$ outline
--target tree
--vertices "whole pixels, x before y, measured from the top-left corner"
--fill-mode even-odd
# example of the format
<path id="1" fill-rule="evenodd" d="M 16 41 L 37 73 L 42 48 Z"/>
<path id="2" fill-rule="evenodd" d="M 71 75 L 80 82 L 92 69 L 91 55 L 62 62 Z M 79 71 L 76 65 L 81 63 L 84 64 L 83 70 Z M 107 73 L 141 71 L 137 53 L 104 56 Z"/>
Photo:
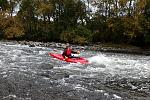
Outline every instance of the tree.
<path id="1" fill-rule="evenodd" d="M 26 31 L 26 33 L 28 33 L 32 32 L 36 29 L 35 18 L 36 20 L 35 15 L 35 11 L 36 7 L 35 9 L 35 4 L 34 0 L 22 0 L 20 5 L 20 9 L 18 13 L 18 16 L 23 23 L 24 23 L 24 27 Z"/>
<path id="2" fill-rule="evenodd" d="M 3 12 L 1 11 L 6 11 L 6 10 L 8 7 L 8 1 L 6 0 L 0 0 L 0 11 Z"/>
<path id="3" fill-rule="evenodd" d="M 23 36 L 25 32 L 23 27 L 22 24 L 17 17 L 12 17 L 12 16 L 8 18 L 7 18 L 5 22 L 4 31 L 4 37 L 8 39 L 12 39 L 17 38 Z"/>

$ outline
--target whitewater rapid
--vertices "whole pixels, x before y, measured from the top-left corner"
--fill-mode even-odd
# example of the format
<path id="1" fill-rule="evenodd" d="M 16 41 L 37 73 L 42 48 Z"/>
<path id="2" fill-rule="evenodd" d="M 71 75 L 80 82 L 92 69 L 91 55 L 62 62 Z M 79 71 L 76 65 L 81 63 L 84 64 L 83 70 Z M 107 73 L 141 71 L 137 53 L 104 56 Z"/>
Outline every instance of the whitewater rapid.
<path id="1" fill-rule="evenodd" d="M 150 69 L 149 64 L 150 66 L 150 60 L 149 62 L 150 57 L 146 56 L 127 55 L 123 54 L 111 54 L 111 56 L 106 54 L 101 54 L 100 56 L 100 54 L 97 56 L 95 56 L 88 59 L 96 65 L 100 65 L 99 68 L 102 64 L 103 67 L 98 69 L 96 68 L 92 68 L 88 70 L 93 70 L 99 72 L 99 71 L 103 72 L 108 73 L 112 76 L 119 75 L 120 77 L 131 78 L 139 78 L 141 77 L 148 78 L 150 74 Z"/>
<path id="2" fill-rule="evenodd" d="M 62 48 L 42 47 L 30 47 L 27 45 L 23 45 L 10 42 L 0 42 L 0 49 L 1 47 L 0 56 L 0 77 L 2 81 L 7 82 L 4 84 L 0 82 L 0 85 L 4 87 L 0 87 L 0 98 L 3 99 L 13 98 L 19 100 L 68 100 L 72 98 L 76 100 L 119 100 L 126 99 L 128 100 L 136 98 L 136 99 L 140 98 L 149 99 L 149 90 L 150 84 L 149 86 L 150 76 L 150 56 L 136 55 L 123 54 L 111 53 L 105 53 L 93 51 L 82 51 L 80 56 L 86 57 L 92 64 L 85 64 L 85 65 L 73 63 L 69 63 L 55 59 L 49 56 L 47 52 L 62 53 L 63 49 Z M 130 95 L 130 91 L 135 92 Z M 134 96 L 139 93 L 140 95 Z M 41 94 L 41 97 L 37 96 Z"/>
<path id="3" fill-rule="evenodd" d="M 84 54 L 81 55 L 88 57 L 87 58 L 91 63 L 91 64 L 85 66 L 80 64 L 72 64 L 64 65 L 58 68 L 63 69 L 64 69 L 80 71 L 81 74 L 83 72 L 88 73 L 94 74 L 91 76 L 95 77 L 99 75 L 100 73 L 104 73 L 109 75 L 109 77 L 118 76 L 121 78 L 135 78 L 139 79 L 140 77 L 147 78 L 150 76 L 150 57 L 148 56 L 133 55 L 121 54 L 109 53 L 105 53 L 97 52 L 93 54 L 95 55 L 89 55 L 91 52 L 90 51 Z M 90 57 L 87 56 L 87 55 L 92 56 Z M 89 77 L 88 75 L 87 77 Z"/>

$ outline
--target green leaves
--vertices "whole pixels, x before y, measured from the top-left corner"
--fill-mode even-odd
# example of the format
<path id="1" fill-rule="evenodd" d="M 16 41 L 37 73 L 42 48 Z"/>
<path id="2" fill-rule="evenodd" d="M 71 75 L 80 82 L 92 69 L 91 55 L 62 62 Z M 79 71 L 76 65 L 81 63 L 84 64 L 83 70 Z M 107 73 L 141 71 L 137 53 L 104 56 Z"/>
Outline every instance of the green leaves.
<path id="1" fill-rule="evenodd" d="M 150 0 L 98 0 L 91 4 L 91 0 L 86 0 L 85 2 L 81 0 L 0 0 L 0 31 L 4 34 L 5 38 L 11 38 L 23 36 L 28 39 L 34 40 L 47 41 L 58 41 L 75 43 L 82 44 L 90 42 L 109 42 L 118 43 L 122 42 L 125 43 L 129 43 L 137 41 L 145 41 L 145 43 L 149 43 L 150 17 L 149 19 L 150 13 Z M 90 13 L 91 5 L 94 7 L 98 7 L 98 10 L 94 13 Z M 15 12 L 17 8 L 18 12 Z"/>
<path id="2" fill-rule="evenodd" d="M 87 28 L 82 26 L 78 26 L 78 27 L 73 30 L 74 29 L 71 29 L 61 33 L 60 38 L 62 41 L 67 42 L 79 44 L 81 44 L 81 45 L 89 42 L 91 37 L 90 38 L 91 34 L 91 31 L 87 29 Z"/>
<path id="3" fill-rule="evenodd" d="M 36 2 L 37 4 L 37 13 L 39 14 L 43 14 L 47 15 L 51 13 L 52 13 L 52 12 L 54 9 L 53 4 L 51 2 L 47 1 L 43 2 L 45 1 L 40 1 Z"/>

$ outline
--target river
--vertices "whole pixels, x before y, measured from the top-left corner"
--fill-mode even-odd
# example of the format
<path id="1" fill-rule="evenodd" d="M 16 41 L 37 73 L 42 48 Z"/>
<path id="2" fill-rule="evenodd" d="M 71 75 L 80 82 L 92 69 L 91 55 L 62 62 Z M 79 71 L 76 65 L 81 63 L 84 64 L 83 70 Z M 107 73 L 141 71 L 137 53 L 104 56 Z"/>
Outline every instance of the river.
<path id="1" fill-rule="evenodd" d="M 113 53 L 102 53 L 102 52 L 86 50 L 81 52 L 81 56 L 85 57 L 93 64 L 89 64 L 83 65 L 81 64 L 67 63 L 53 58 L 48 55 L 48 52 L 62 53 L 63 49 L 59 48 L 41 47 L 35 46 L 37 47 L 30 47 L 26 45 L 17 44 L 12 42 L 0 42 L 0 100 L 150 100 L 150 56 L 136 55 L 123 54 Z"/>

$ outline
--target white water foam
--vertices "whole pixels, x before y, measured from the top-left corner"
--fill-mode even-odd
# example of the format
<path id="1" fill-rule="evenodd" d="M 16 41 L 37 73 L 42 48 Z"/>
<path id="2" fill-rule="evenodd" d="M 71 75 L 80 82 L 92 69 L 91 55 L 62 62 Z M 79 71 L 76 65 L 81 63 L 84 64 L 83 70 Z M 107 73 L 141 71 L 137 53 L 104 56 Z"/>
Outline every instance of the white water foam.
<path id="1" fill-rule="evenodd" d="M 148 65 L 150 64 L 147 60 L 147 62 L 140 60 L 142 59 L 136 58 L 138 59 L 133 59 L 132 57 L 124 56 L 108 56 L 103 54 L 99 54 L 99 55 L 91 57 L 92 58 L 88 58 L 88 60 L 94 64 L 94 66 L 89 66 L 84 70 L 88 72 L 88 71 L 92 73 L 97 73 L 97 74 L 102 72 L 108 74 L 110 74 L 112 76 L 118 75 L 124 77 L 137 78 L 141 77 L 145 77 L 145 78 L 150 76 L 150 67 Z"/>
<path id="2" fill-rule="evenodd" d="M 103 64 L 104 62 L 108 62 L 110 60 L 108 58 L 103 55 L 96 55 L 98 56 L 94 56 L 87 59 L 92 63 L 99 64 Z"/>

